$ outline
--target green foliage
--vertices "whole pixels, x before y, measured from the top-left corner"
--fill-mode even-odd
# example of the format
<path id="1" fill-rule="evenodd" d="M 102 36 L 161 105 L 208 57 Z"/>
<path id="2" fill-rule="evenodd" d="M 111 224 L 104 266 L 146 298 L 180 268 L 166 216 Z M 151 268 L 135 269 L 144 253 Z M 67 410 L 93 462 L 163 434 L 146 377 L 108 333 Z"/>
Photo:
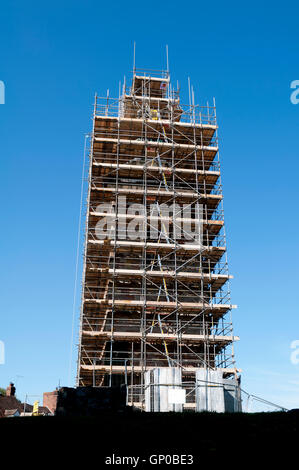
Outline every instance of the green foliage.
<path id="1" fill-rule="evenodd" d="M 0 396 L 5 396 L 6 394 L 6 389 L 5 389 L 1 387 L 0 388 Z"/>

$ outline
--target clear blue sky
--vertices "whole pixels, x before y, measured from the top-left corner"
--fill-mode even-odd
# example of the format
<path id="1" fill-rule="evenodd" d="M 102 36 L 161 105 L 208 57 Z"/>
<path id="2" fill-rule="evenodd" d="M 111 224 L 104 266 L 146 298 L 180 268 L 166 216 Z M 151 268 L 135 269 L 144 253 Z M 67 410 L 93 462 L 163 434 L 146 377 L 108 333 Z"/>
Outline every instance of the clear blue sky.
<path id="1" fill-rule="evenodd" d="M 197 101 L 203 103 L 216 96 L 224 190 L 224 202 L 230 271 L 235 277 L 232 283 L 232 301 L 240 306 L 233 314 L 235 333 L 242 338 L 236 347 L 237 365 L 243 369 L 243 389 L 288 407 L 299 407 L 299 366 L 290 362 L 290 342 L 299 338 L 298 317 L 298 156 L 299 107 L 290 103 L 290 82 L 299 78 L 299 7 L 297 2 L 200 2 L 154 1 L 149 4 L 140 2 L 54 1 L 46 4 L 39 1 L 8 1 L 1 5 L 0 26 L 0 79 L 6 84 L 6 105 L 0 105 L 0 136 L 2 212 L 1 247 L 1 299 L 0 338 L 6 345 L 6 364 L 0 366 L 0 386 L 6 386 L 10 380 L 17 382 L 17 393 L 20 398 L 53 390 L 58 384 L 69 385 L 68 377 L 72 320 L 72 309 L 84 133 L 91 131 L 91 113 L 94 93 L 104 94 L 109 87 L 111 95 L 117 95 L 119 83 L 132 69 L 133 41 L 137 43 L 136 66 L 160 68 L 165 66 L 165 45 L 169 44 L 169 59 L 172 78 L 179 81 L 183 92 L 187 97 L 187 76 L 191 77 Z M 77 308 L 75 336 L 77 341 L 78 313 Z M 75 376 L 75 352 L 72 375 Z"/>

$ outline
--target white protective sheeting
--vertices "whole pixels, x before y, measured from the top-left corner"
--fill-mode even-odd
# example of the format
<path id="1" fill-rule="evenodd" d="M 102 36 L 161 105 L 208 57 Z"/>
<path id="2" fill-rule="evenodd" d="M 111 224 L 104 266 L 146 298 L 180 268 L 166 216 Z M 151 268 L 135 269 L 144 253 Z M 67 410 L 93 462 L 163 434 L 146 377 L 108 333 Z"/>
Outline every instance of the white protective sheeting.
<path id="1" fill-rule="evenodd" d="M 184 396 L 186 395 L 182 392 L 181 385 L 182 381 L 181 376 L 181 368 L 155 368 L 144 373 L 145 385 L 145 410 L 149 412 L 167 412 L 172 411 L 181 412 L 183 409 Z"/>
<path id="2" fill-rule="evenodd" d="M 211 370 L 202 368 L 196 370 L 196 411 L 232 412 L 237 412 L 241 411 L 241 405 L 240 386 L 238 381 L 234 379 L 223 379 L 223 372 L 219 370 Z"/>
<path id="3" fill-rule="evenodd" d="M 223 385 L 223 375 L 222 371 L 216 370 L 212 370 L 201 368 L 196 370 L 196 411 L 207 411 L 224 412 L 225 410 L 224 392 Z"/>

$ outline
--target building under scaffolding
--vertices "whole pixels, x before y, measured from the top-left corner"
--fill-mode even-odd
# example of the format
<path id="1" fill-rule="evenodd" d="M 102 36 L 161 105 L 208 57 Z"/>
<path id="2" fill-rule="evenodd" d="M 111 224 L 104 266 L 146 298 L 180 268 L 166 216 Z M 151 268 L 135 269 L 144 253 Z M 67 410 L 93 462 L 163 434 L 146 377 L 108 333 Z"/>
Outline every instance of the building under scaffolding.
<path id="1" fill-rule="evenodd" d="M 127 384 L 127 403 L 146 410 L 161 411 L 188 409 L 238 409 L 239 405 L 228 405 L 232 387 L 238 393 L 238 371 L 234 361 L 233 342 L 238 339 L 233 335 L 230 294 L 221 185 L 215 104 L 202 107 L 195 105 L 193 89 L 189 87 L 189 105 L 180 103 L 179 91 L 172 88 L 168 71 L 151 71 L 134 69 L 131 87 L 124 85 L 118 99 L 95 97 L 90 151 L 83 281 L 77 385 L 102 387 Z"/>

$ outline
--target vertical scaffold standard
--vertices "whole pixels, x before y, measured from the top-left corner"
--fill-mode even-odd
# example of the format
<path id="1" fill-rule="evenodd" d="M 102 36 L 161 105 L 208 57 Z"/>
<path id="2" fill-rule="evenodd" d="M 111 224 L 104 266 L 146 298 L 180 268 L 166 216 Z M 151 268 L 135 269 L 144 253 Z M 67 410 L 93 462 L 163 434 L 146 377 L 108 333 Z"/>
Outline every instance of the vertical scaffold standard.
<path id="1" fill-rule="evenodd" d="M 145 410 L 147 387 L 151 369 L 178 368 L 181 383 L 174 385 L 186 391 L 179 396 L 184 396 L 183 409 L 198 409 L 199 400 L 197 387 L 199 378 L 209 376 L 206 371 L 216 371 L 221 384 L 230 379 L 236 383 L 239 377 L 234 358 L 233 344 L 238 338 L 233 335 L 230 294 L 228 270 L 220 172 L 215 102 L 210 106 L 195 106 L 193 92 L 188 105 L 181 104 L 178 91 L 172 88 L 168 71 L 139 70 L 134 68 L 131 86 L 124 84 L 118 99 L 95 97 L 93 123 L 90 150 L 82 300 L 81 310 L 77 385 L 103 387 L 126 383 L 128 388 L 128 404 Z M 169 376 L 159 372 L 155 377 Z"/>

